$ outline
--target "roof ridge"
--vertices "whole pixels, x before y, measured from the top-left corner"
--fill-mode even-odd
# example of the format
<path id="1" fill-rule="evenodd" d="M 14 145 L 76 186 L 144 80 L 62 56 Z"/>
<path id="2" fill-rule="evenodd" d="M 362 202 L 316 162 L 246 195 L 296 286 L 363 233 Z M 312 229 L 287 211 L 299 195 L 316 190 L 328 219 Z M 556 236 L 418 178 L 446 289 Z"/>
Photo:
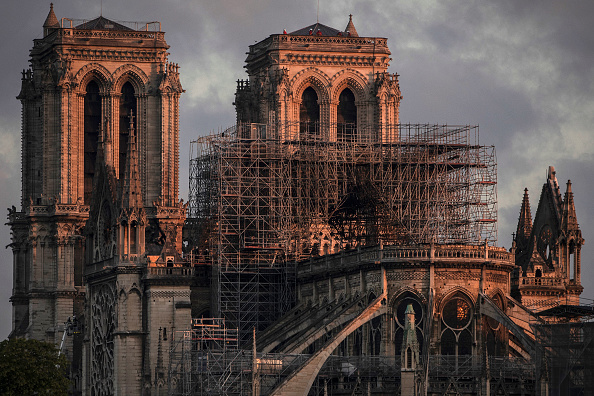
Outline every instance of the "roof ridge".
<path id="1" fill-rule="evenodd" d="M 107 18 L 102 15 L 100 16 L 88 21 L 76 26 L 75 29 L 104 30 L 121 30 L 132 31 L 135 30 L 122 24 Z"/>

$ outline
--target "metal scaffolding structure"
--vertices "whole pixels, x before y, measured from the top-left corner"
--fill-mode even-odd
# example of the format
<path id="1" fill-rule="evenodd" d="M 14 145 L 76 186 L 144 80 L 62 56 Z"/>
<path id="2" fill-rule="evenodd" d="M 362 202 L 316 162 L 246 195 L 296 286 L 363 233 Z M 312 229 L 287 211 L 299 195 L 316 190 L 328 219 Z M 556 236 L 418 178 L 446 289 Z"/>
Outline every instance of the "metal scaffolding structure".
<path id="1" fill-rule="evenodd" d="M 225 344 L 222 328 L 203 330 L 181 333 L 171 352 L 169 394 L 174 396 L 191 395 L 272 395 L 280 384 L 312 356 L 307 354 L 260 353 L 254 357 L 253 350 L 236 348 Z M 428 395 L 443 395 L 452 387 L 463 395 L 484 394 L 489 387 L 492 394 L 507 394 L 512 395 L 535 394 L 537 382 L 534 362 L 509 357 L 453 356 L 434 355 L 429 357 L 426 388 Z M 347 356 L 331 355 L 321 368 L 312 385 L 308 395 L 338 395 L 399 394 L 401 383 L 401 365 L 400 356 Z"/>
<path id="2" fill-rule="evenodd" d="M 535 325 L 535 335 L 541 347 L 536 358 L 537 370 L 540 376 L 548 380 L 551 394 L 560 395 L 592 395 L 594 391 L 594 358 L 594 322 L 587 322 L 583 320 L 564 323 L 559 323 L 557 319 L 556 323 Z"/>
<path id="3" fill-rule="evenodd" d="M 244 375 L 251 370 L 251 356 L 245 357 L 245 351 L 238 349 L 238 342 L 237 329 L 231 329 L 226 327 L 224 318 L 209 318 L 207 319 L 194 319 L 190 331 L 176 331 L 170 352 L 168 394 L 181 396 L 194 395 L 217 395 L 242 394 L 242 389 L 249 389 L 249 383 L 251 376 Z"/>
<path id="4" fill-rule="evenodd" d="M 191 142 L 189 216 L 192 220 L 191 244 L 198 253 L 208 251 L 213 263 L 215 311 L 240 330 L 240 339 L 247 340 L 253 326 L 260 330 L 289 308 L 292 302 L 292 273 L 284 264 L 308 257 L 373 244 L 404 244 L 428 242 L 464 244 L 497 240 L 496 217 L 496 163 L 494 147 L 479 145 L 477 126 L 418 125 L 412 124 L 385 127 L 398 132 L 398 141 L 388 143 L 362 137 L 374 135 L 363 129 L 346 134 L 335 134 L 336 125 L 320 125 L 301 131 L 299 125 L 240 124 L 224 131 Z M 301 136 L 301 140 L 286 140 L 283 136 Z"/>

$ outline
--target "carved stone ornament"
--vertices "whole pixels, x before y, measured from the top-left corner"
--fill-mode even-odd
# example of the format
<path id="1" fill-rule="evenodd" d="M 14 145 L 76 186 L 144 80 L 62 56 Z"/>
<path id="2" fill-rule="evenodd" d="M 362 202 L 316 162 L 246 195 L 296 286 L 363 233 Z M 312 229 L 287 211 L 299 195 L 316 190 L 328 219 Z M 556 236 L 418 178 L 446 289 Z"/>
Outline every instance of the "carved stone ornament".
<path id="1" fill-rule="evenodd" d="M 114 334 L 116 323 L 116 294 L 112 285 L 105 284 L 100 286 L 94 295 L 92 303 L 92 315 L 91 320 L 92 324 L 91 343 L 91 394 L 99 396 L 102 395 L 114 395 Z"/>

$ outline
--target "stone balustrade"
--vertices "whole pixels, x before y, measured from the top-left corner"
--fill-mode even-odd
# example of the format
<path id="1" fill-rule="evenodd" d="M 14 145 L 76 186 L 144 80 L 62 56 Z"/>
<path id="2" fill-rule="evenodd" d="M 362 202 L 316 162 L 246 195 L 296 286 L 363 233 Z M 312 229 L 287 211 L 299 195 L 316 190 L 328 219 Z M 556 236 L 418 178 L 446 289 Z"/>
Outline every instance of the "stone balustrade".
<path id="1" fill-rule="evenodd" d="M 50 205 L 31 205 L 27 207 L 25 213 L 28 215 L 64 215 L 83 214 L 88 215 L 90 210 L 90 205 L 70 204 L 52 204 Z"/>
<path id="2" fill-rule="evenodd" d="M 542 277 L 521 277 L 519 278 L 512 279 L 512 286 L 517 286 L 521 285 L 523 287 L 528 287 L 532 286 L 537 287 L 543 286 L 564 288 L 564 279 L 555 277 L 554 278 Z"/>
<path id="3" fill-rule="evenodd" d="M 193 267 L 147 267 L 147 278 L 170 277 L 189 277 L 193 276 Z"/>
<path id="4" fill-rule="evenodd" d="M 414 264 L 433 262 L 448 263 L 460 262 L 481 264 L 486 261 L 492 264 L 507 266 L 514 266 L 514 255 L 503 248 L 480 245 L 437 245 L 433 247 L 429 245 L 420 245 L 418 246 L 389 246 L 381 248 L 377 247 L 364 248 L 321 257 L 298 263 L 297 268 L 298 276 L 309 276 L 319 273 L 326 273 L 330 271 L 351 271 L 362 265 L 391 263 Z"/>

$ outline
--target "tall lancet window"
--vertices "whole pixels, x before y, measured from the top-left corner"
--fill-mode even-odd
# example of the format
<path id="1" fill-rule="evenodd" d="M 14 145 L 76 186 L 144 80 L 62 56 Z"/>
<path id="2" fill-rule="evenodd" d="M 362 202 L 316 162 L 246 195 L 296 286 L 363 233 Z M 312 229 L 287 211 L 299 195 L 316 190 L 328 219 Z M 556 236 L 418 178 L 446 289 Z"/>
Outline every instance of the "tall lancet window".
<path id="1" fill-rule="evenodd" d="M 84 102 L 84 200 L 85 204 L 89 204 L 91 199 L 93 186 L 93 180 L 95 173 L 97 155 L 98 141 L 101 130 L 101 98 L 98 84 L 94 80 L 87 84 Z"/>
<path id="2" fill-rule="evenodd" d="M 348 87 L 339 94 L 339 104 L 337 110 L 337 136 L 339 141 L 353 141 L 356 135 L 357 121 L 357 108 L 355 102 L 355 97 L 352 91 Z"/>
<path id="3" fill-rule="evenodd" d="M 319 133 L 320 108 L 318 102 L 318 96 L 316 92 L 312 87 L 309 87 L 304 90 L 300 107 L 300 134 L 302 138 L 305 137 L 317 136 Z"/>
<path id="4" fill-rule="evenodd" d="M 128 140 L 129 138 L 130 121 L 131 110 L 135 114 L 137 114 L 136 107 L 136 97 L 134 88 L 130 82 L 126 82 L 122 87 L 121 92 L 119 118 L 119 178 L 121 182 L 124 178 L 126 162 Z M 134 124 L 136 125 L 136 120 L 134 120 Z M 135 127 L 136 131 L 139 128 Z"/>

